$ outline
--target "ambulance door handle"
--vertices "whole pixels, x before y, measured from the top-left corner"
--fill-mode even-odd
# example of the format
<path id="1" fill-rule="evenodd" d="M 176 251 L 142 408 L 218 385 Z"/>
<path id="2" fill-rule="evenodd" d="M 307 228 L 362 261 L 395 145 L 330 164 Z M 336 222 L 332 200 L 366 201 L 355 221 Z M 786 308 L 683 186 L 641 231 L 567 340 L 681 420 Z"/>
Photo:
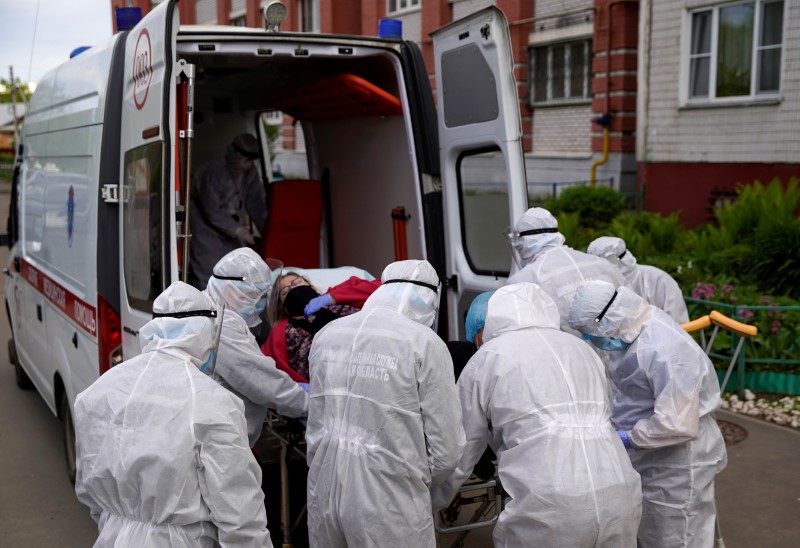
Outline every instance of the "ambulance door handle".
<path id="1" fill-rule="evenodd" d="M 39 304 L 37 304 L 36 307 L 37 318 L 40 322 L 43 321 L 42 308 L 43 307 Z"/>
<path id="2" fill-rule="evenodd" d="M 73 335 L 72 339 L 72 343 L 77 350 L 78 346 L 78 339 L 76 331 Z"/>

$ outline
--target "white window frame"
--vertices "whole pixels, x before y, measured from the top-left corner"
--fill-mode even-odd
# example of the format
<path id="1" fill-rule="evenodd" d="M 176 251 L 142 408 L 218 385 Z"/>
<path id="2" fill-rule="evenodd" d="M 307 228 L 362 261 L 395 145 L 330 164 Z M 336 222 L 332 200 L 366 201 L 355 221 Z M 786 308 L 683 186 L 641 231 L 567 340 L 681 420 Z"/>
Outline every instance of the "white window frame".
<path id="1" fill-rule="evenodd" d="M 529 45 L 528 54 L 529 78 L 528 101 L 530 105 L 535 107 L 586 104 L 592 101 L 591 83 L 592 79 L 592 60 L 593 56 L 592 41 L 591 36 L 578 36 L 564 40 L 542 43 L 534 43 Z M 552 48 L 558 46 L 572 46 L 577 43 L 584 43 L 583 94 L 579 97 L 566 97 L 552 98 Z M 547 48 L 547 88 L 546 92 L 547 98 L 543 100 L 536 100 L 535 95 L 536 67 L 533 66 L 535 57 L 533 51 L 540 48 Z M 564 87 L 565 93 L 570 90 L 571 67 L 570 60 L 572 48 L 567 47 L 565 54 Z"/>
<path id="2" fill-rule="evenodd" d="M 244 11 L 239 10 L 239 11 L 229 13 L 229 18 L 228 25 L 232 26 L 243 27 L 247 27 L 246 10 Z M 236 24 L 237 21 L 241 21 L 242 25 Z"/>
<path id="3" fill-rule="evenodd" d="M 421 9 L 422 0 L 387 0 L 387 15 L 396 15 L 403 14 L 419 10 Z M 404 1 L 407 6 L 400 6 Z"/>
<path id="4" fill-rule="evenodd" d="M 680 102 L 682 106 L 705 105 L 722 105 L 734 103 L 755 103 L 764 101 L 773 102 L 780 99 L 783 70 L 785 60 L 787 0 L 738 0 L 738 1 L 713 4 L 684 11 L 682 40 Z M 744 4 L 755 4 L 753 27 L 753 45 L 751 56 L 750 94 L 746 95 L 716 98 L 719 25 L 719 13 L 721 9 Z M 705 55 L 693 55 L 691 51 L 692 23 L 694 14 L 711 11 L 711 47 L 709 65 L 709 88 L 707 97 L 690 97 L 691 75 L 691 59 Z M 780 72 L 778 90 L 761 92 L 757 91 L 759 73 L 761 68 L 759 64 L 759 51 L 781 48 Z M 763 30 L 761 23 L 764 5 L 783 1 L 782 38 L 780 46 L 760 46 Z"/>

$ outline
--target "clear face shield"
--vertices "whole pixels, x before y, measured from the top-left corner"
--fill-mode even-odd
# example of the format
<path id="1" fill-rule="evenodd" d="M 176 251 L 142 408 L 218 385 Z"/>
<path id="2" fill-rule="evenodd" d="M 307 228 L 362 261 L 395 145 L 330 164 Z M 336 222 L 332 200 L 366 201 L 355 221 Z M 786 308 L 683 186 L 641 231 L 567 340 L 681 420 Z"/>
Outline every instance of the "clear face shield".
<path id="1" fill-rule="evenodd" d="M 213 340 L 210 363 L 209 362 L 201 368 L 201 372 L 205 372 L 213 379 L 215 379 L 215 367 L 218 355 L 223 322 L 224 320 L 225 304 L 223 304 L 217 315 Z"/>
<path id="2" fill-rule="evenodd" d="M 276 323 L 280 306 L 279 301 L 279 282 L 282 276 L 283 265 L 282 261 L 272 258 L 268 258 L 264 260 L 270 271 L 270 284 L 265 296 L 266 300 L 265 305 L 265 309 L 261 314 L 262 320 L 271 326 Z"/>
<path id="3" fill-rule="evenodd" d="M 514 267 L 511 273 L 521 270 L 524 266 L 521 258 L 513 243 L 514 238 L 519 235 L 511 227 L 507 227 L 501 234 L 509 250 L 511 256 L 514 263 Z"/>

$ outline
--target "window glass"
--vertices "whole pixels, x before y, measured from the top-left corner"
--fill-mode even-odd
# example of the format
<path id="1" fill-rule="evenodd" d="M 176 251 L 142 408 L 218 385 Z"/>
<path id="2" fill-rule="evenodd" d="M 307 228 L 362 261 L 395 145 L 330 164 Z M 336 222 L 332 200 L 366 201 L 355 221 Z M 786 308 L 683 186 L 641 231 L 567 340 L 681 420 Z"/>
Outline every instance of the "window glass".
<path id="1" fill-rule="evenodd" d="M 126 152 L 122 198 L 123 206 L 123 232 L 125 284 L 129 303 L 136 308 L 148 312 L 152 311 L 153 301 L 163 290 L 162 272 L 163 268 L 162 217 L 162 142 L 155 142 Z"/>
<path id="2" fill-rule="evenodd" d="M 469 151 L 461 155 L 456 166 L 458 177 L 461 202 L 462 239 L 468 263 L 473 271 L 480 274 L 494 274 L 507 275 L 510 265 L 510 253 L 503 235 L 511 224 L 509 212 L 508 181 L 507 171 L 500 149 Z"/>
<path id="3" fill-rule="evenodd" d="M 760 45 L 764 46 L 775 45 L 780 45 L 782 41 L 783 13 L 783 2 L 772 2 L 763 5 L 762 36 Z"/>
<path id="4" fill-rule="evenodd" d="M 582 101 L 590 98 L 588 79 L 591 60 L 588 55 L 591 50 L 590 40 L 581 40 L 571 42 L 534 47 L 529 51 L 531 82 L 530 91 L 531 95 L 530 100 L 534 104 L 552 101 L 558 103 Z"/>
<path id="5" fill-rule="evenodd" d="M 690 97 L 708 97 L 709 88 L 711 50 L 711 31 L 712 11 L 706 11 L 692 14 L 692 37 L 690 63 Z"/>
<path id="6" fill-rule="evenodd" d="M 564 59 L 566 50 L 565 46 L 556 46 L 552 48 L 551 75 L 551 86 L 552 84 L 551 98 L 556 99 L 565 97 L 565 59 Z"/>
<path id="7" fill-rule="evenodd" d="M 581 97 L 584 93 L 584 69 L 586 65 L 584 53 L 585 43 L 574 44 L 569 48 L 570 58 L 569 66 L 570 80 L 570 97 Z"/>
<path id="8" fill-rule="evenodd" d="M 779 91 L 780 77 L 782 32 L 783 20 L 783 2 L 772 2 L 763 5 L 761 32 L 761 36 L 758 51 L 758 72 L 757 93 Z"/>
<path id="9" fill-rule="evenodd" d="M 716 97 L 722 97 L 750 95 L 754 13 L 754 4 L 740 4 L 719 9 L 719 28 Z"/>
<path id="10" fill-rule="evenodd" d="M 408 11 L 418 8 L 421 0 L 388 0 L 387 5 L 387 13 L 394 13 Z"/>
<path id="11" fill-rule="evenodd" d="M 547 94 L 548 54 L 547 48 L 534 48 L 534 57 L 534 102 L 547 101 Z"/>
<path id="12" fill-rule="evenodd" d="M 780 87 L 782 53 L 783 1 L 759 0 L 722 6 L 691 13 L 691 42 L 689 56 L 689 86 L 688 93 L 690 98 L 704 98 L 751 97 L 760 93 L 777 93 Z M 717 39 L 712 39 L 715 30 Z"/>

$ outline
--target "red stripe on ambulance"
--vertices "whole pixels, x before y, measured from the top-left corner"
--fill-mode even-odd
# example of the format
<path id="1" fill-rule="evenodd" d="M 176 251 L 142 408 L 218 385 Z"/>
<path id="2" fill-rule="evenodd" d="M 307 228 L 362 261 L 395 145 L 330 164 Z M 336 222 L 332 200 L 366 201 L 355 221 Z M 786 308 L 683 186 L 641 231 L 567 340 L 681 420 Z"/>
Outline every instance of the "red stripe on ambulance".
<path id="1" fill-rule="evenodd" d="M 49 301 L 92 336 L 96 336 L 96 309 L 73 294 L 22 258 L 21 263 L 21 270 L 23 278 Z"/>

